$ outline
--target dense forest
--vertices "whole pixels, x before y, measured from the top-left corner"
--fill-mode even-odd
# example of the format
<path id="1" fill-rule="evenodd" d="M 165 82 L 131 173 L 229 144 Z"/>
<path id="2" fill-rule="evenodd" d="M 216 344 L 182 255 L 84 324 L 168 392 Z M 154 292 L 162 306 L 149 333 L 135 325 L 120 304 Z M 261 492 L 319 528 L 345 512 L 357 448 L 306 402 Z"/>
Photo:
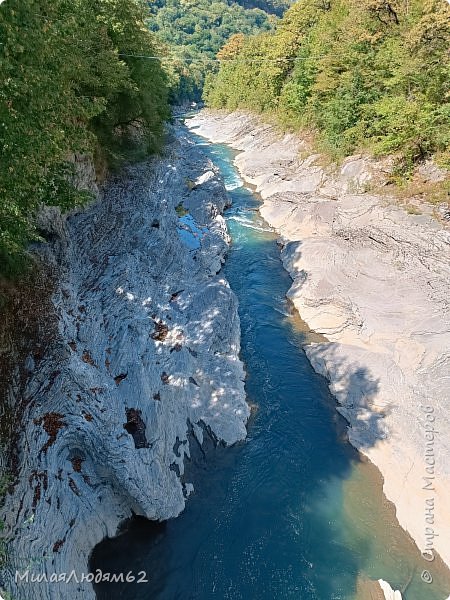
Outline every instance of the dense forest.
<path id="1" fill-rule="evenodd" d="M 118 0 L 22 0 L 7 0 L 0 7 L 0 72 L 3 85 L 0 90 L 0 273 L 11 274 L 22 268 L 26 244 L 39 238 L 34 222 L 35 211 L 42 205 L 59 205 L 65 210 L 85 201 L 88 195 L 73 185 L 73 159 L 76 154 L 93 155 L 97 167 L 113 166 L 159 149 L 165 122 L 170 115 L 170 104 L 201 98 L 206 74 L 204 97 L 210 106 L 232 109 L 240 107 L 275 115 L 281 124 L 310 131 L 320 148 L 337 157 L 364 148 L 376 154 L 397 154 L 399 172 L 409 172 L 415 161 L 433 155 L 439 164 L 450 166 L 449 144 L 450 7 L 445 0 L 301 0 L 292 6 L 289 0 Z"/>
<path id="2" fill-rule="evenodd" d="M 288 9 L 291 4 L 293 4 L 293 0 L 237 0 L 237 2 L 245 8 L 259 8 L 270 14 L 275 14 L 279 16 L 282 16 L 284 12 Z"/>
<path id="3" fill-rule="evenodd" d="M 9 275 L 22 271 L 26 256 L 24 249 L 30 240 L 39 240 L 34 221 L 36 210 L 42 205 L 58 205 L 65 210 L 85 201 L 88 195 L 76 189 L 73 183 L 73 159 L 76 154 L 93 155 L 97 167 L 120 165 L 124 161 L 153 152 L 161 146 L 164 123 L 170 115 L 170 103 L 201 98 L 205 73 L 218 65 L 211 61 L 230 36 L 238 32 L 249 35 L 271 30 L 289 2 L 285 0 L 244 0 L 239 3 L 228 0 L 154 0 L 150 2 L 143 0 L 41 0 L 8 0 L 0 6 L 0 72 L 2 83 L 0 91 L 0 145 L 2 154 L 0 165 L 0 274 Z"/>
<path id="4" fill-rule="evenodd" d="M 234 109 L 240 107 L 273 114 L 282 124 L 311 131 L 320 147 L 336 157 L 343 156 L 358 149 L 365 149 L 378 155 L 393 154 L 397 156 L 398 172 L 408 174 L 415 162 L 431 155 L 443 166 L 450 166 L 450 99 L 448 85 L 450 78 L 450 5 L 444 0 L 300 0 L 287 12 L 274 31 L 253 36 L 233 36 L 220 51 L 221 65 L 217 75 L 209 75 L 204 96 L 211 107 Z"/>
<path id="5" fill-rule="evenodd" d="M 74 153 L 94 154 L 97 163 L 118 164 L 129 155 L 130 145 L 127 138 L 137 124 L 142 154 L 154 151 L 160 145 L 164 122 L 169 115 L 167 77 L 158 61 L 145 61 L 122 55 L 157 54 L 159 43 L 145 25 L 147 14 L 146 6 L 138 0 L 9 0 L 0 6 L 1 74 L 0 105 L 0 269 L 3 274 L 10 274 L 21 267 L 24 246 L 31 240 L 38 238 L 34 222 L 35 211 L 41 205 L 58 205 L 66 209 L 86 200 L 86 195 L 71 185 Z"/>
<path id="6" fill-rule="evenodd" d="M 171 98 L 174 103 L 181 103 L 187 100 L 201 100 L 205 73 L 215 68 L 214 61 L 216 54 L 230 36 L 237 33 L 252 34 L 270 30 L 276 22 L 276 18 L 267 13 L 282 12 L 286 7 L 286 3 L 277 1 L 236 2 L 224 0 L 155 0 L 150 5 L 152 17 L 149 21 L 150 30 L 157 34 L 160 40 L 166 43 L 167 59 L 164 63 L 169 74 L 171 86 Z"/>

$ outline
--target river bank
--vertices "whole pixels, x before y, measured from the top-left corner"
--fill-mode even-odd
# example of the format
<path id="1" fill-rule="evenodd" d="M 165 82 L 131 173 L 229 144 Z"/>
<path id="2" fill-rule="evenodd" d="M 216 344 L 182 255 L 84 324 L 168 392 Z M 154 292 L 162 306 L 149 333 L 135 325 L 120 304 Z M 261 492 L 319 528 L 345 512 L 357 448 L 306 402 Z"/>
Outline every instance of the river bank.
<path id="1" fill-rule="evenodd" d="M 378 470 L 359 455 L 346 439 L 346 422 L 337 412 L 325 379 L 314 371 L 303 349 L 305 345 L 319 339 L 300 319 L 286 295 L 293 281 L 282 265 L 276 232 L 259 215 L 260 198 L 244 185 L 233 163 L 235 152 L 227 146 L 210 144 L 198 136 L 191 137 L 219 169 L 232 204 L 224 214 L 232 241 L 222 272 L 238 298 L 241 327 L 241 356 L 246 369 L 245 391 L 253 408 L 245 444 L 208 454 L 193 480 L 196 491 L 180 516 L 157 526 L 139 520 L 117 538 L 106 540 L 95 548 L 91 558 L 91 569 L 121 573 L 133 569 L 149 569 L 151 574 L 146 585 L 95 585 L 98 600 L 171 600 L 179 597 L 244 599 L 257 597 L 266 600 L 281 598 L 364 600 L 385 597 L 377 580 L 382 578 L 398 590 L 408 589 L 404 600 L 442 600 L 450 584 L 436 572 L 433 588 L 427 588 L 418 575 L 417 547 L 399 526 L 391 503 L 382 498 L 382 482 Z"/>
<path id="2" fill-rule="evenodd" d="M 314 331 L 326 336 L 329 342 L 313 344 L 306 351 L 315 369 L 329 380 L 331 390 L 339 404 L 338 410 L 349 421 L 349 440 L 379 468 L 383 476 L 385 496 L 394 503 L 398 520 L 429 559 L 438 553 L 446 563 L 450 563 L 449 509 L 450 477 L 447 458 L 450 452 L 449 421 L 446 405 L 449 398 L 448 374 L 450 362 L 449 283 L 449 232 L 435 220 L 425 215 L 410 215 L 381 196 L 365 191 L 375 175 L 371 161 L 358 156 L 347 159 L 341 168 L 329 173 L 320 163 L 320 156 L 299 154 L 306 146 L 293 135 L 280 135 L 273 127 L 243 113 L 228 114 L 205 111 L 190 120 L 189 125 L 194 132 L 215 143 L 226 143 L 240 152 L 234 161 L 245 181 L 255 186 L 262 198 L 261 215 L 281 234 L 283 246 L 282 261 L 294 280 L 289 295 L 302 317 Z M 432 564 L 424 560 L 424 569 Z"/>
<path id="3" fill-rule="evenodd" d="M 240 330 L 236 298 L 220 271 L 230 241 L 222 214 L 229 201 L 216 168 L 180 130 L 167 148 L 167 157 L 132 167 L 106 184 L 95 203 L 83 210 L 63 217 L 56 209 L 42 216 L 41 227 L 51 241 L 35 249 L 53 273 L 52 313 L 42 316 L 54 325 L 44 355 L 30 355 L 26 361 L 27 374 L 23 389 L 11 389 L 10 399 L 23 402 L 23 432 L 18 439 L 18 469 L 5 504 L 4 515 L 8 540 L 8 571 L 2 575 L 4 586 L 15 597 L 26 599 L 87 599 L 95 597 L 91 581 L 85 577 L 92 548 L 107 536 L 115 536 L 120 523 L 136 514 L 158 522 L 179 515 L 193 489 L 184 467 L 193 447 L 233 444 L 246 436 L 245 425 L 250 412 L 245 399 L 243 363 L 239 360 Z M 44 580 L 33 583 L 30 578 L 44 574 Z M 16 569 L 23 577 L 15 581 Z"/>

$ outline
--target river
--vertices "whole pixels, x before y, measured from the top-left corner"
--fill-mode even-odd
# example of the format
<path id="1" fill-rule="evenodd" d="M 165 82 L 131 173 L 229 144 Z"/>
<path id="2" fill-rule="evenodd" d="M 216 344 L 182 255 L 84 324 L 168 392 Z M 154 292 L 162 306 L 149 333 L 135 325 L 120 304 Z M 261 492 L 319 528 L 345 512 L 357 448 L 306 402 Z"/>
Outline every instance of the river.
<path id="1" fill-rule="evenodd" d="M 191 469 L 195 490 L 180 518 L 156 525 L 137 518 L 125 533 L 96 547 L 90 566 L 108 571 L 145 571 L 147 582 L 95 586 L 99 600 L 251 599 L 360 600 L 373 597 L 367 579 L 385 578 L 396 590 L 406 586 L 405 600 L 443 600 L 450 589 L 447 572 L 440 568 L 432 585 L 423 583 L 419 574 L 425 566 L 415 545 L 396 523 L 394 507 L 383 497 L 381 475 L 346 442 L 344 420 L 339 416 L 325 380 L 314 372 L 302 348 L 317 339 L 294 312 L 285 295 L 292 282 L 281 264 L 277 237 L 258 213 L 259 198 L 243 184 L 233 164 L 233 152 L 225 146 L 213 145 L 194 137 L 221 170 L 233 204 L 225 214 L 233 242 L 223 272 L 239 300 L 242 335 L 241 357 L 246 367 L 246 393 L 253 408 L 246 441 L 230 449 L 219 448 L 210 452 L 207 461 L 197 460 Z"/>

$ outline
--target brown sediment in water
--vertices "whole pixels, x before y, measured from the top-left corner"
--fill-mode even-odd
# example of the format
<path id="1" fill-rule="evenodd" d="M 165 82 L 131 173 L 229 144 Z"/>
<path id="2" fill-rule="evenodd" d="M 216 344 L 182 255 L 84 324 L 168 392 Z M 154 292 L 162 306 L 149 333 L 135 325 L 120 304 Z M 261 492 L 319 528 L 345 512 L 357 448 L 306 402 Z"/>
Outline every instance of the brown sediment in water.
<path id="1" fill-rule="evenodd" d="M 413 539 L 400 525 L 397 518 L 395 505 L 387 499 L 383 491 L 384 480 L 380 471 L 367 457 L 355 449 L 355 459 L 350 477 L 343 482 L 343 508 L 344 526 L 349 548 L 353 549 L 361 556 L 369 555 L 361 569 L 357 584 L 354 600 L 384 600 L 385 596 L 377 579 L 386 579 L 394 589 L 401 591 L 404 600 L 444 600 L 450 595 L 450 569 L 434 551 L 435 559 L 430 563 L 425 560 Z M 289 318 L 295 331 L 301 336 L 303 345 L 330 342 L 324 335 L 312 331 L 291 302 L 289 302 L 291 313 Z M 336 411 L 335 422 L 341 442 L 348 443 L 347 430 L 348 422 Z M 424 570 L 431 572 L 433 581 L 430 585 L 421 580 L 421 575 Z M 404 575 L 403 581 L 395 582 L 399 572 Z M 367 547 L 368 539 L 370 544 L 369 553 Z M 335 400 L 332 408 L 337 409 Z"/>
<path id="2" fill-rule="evenodd" d="M 292 301 L 288 299 L 288 303 L 291 311 L 290 319 L 293 327 L 296 333 L 300 334 L 302 341 L 303 345 L 308 345 L 314 343 L 328 343 L 329 341 L 324 335 L 311 330 L 305 321 L 304 322 L 294 305 Z"/>
<path id="3" fill-rule="evenodd" d="M 387 499 L 383 491 L 383 477 L 378 468 L 355 448 L 353 466 L 351 476 L 342 484 L 343 500 L 343 524 L 349 547 L 359 556 L 364 559 L 357 582 L 354 600 L 384 600 L 384 594 L 377 580 L 383 578 L 402 593 L 404 600 L 444 600 L 450 594 L 450 570 L 435 552 L 435 559 L 431 564 L 426 562 L 410 534 L 400 526 L 397 518 L 395 505 Z M 308 325 L 301 317 L 293 303 L 289 300 L 290 313 L 288 317 L 303 346 L 318 343 L 329 343 L 328 339 L 322 334 L 312 331 Z M 347 429 L 348 424 L 336 409 L 336 401 L 330 396 L 330 406 L 335 412 L 335 422 L 339 437 L 343 443 L 348 443 Z M 421 573 L 425 570 L 430 571 L 433 579 L 431 585 L 422 581 Z M 246 181 L 245 186 L 249 188 L 257 198 L 261 198 L 254 185 Z"/>
<path id="4" fill-rule="evenodd" d="M 432 564 L 424 560 L 411 536 L 399 525 L 396 515 L 395 505 L 387 499 L 383 492 L 383 478 L 378 468 L 362 455 L 361 461 L 354 464 L 352 475 L 343 484 L 343 496 L 344 524 L 349 546 L 357 550 L 359 545 L 363 544 L 367 558 L 361 568 L 355 600 L 367 600 L 378 597 L 373 595 L 376 588 L 366 582 L 369 580 L 386 579 L 394 589 L 400 590 L 406 600 L 444 600 L 450 592 L 450 570 L 437 554 Z M 433 580 L 430 585 L 422 581 L 421 574 L 424 570 L 430 571 Z M 398 577 L 398 573 L 402 573 L 404 577 L 403 581 L 393 581 L 391 575 Z M 370 540 L 370 548 L 367 548 L 367 540 Z"/>
<path id="5" fill-rule="evenodd" d="M 370 400 L 372 407 L 390 407 L 385 413 L 371 410 L 372 424 L 381 423 L 383 435 L 376 445 L 371 438 L 375 430 L 369 426 L 366 437 L 359 409 L 367 404 L 366 396 L 355 391 L 360 401 L 347 412 L 354 429 L 353 441 L 367 452 L 383 474 L 386 494 L 394 501 L 399 519 L 421 548 L 426 547 L 429 536 L 436 533 L 435 545 L 450 566 L 450 538 L 448 534 L 450 479 L 445 462 L 445 448 L 448 443 L 448 431 L 444 426 L 439 433 L 444 451 L 439 458 L 439 479 L 436 483 L 435 500 L 428 497 L 421 488 L 425 465 L 424 460 L 425 443 L 420 406 L 435 398 L 433 419 L 446 423 L 445 405 L 446 379 L 445 362 L 432 358 L 445 353 L 445 325 L 443 321 L 442 298 L 447 297 L 445 269 L 441 269 L 442 250 L 446 244 L 444 232 L 426 217 L 419 221 L 398 208 L 386 207 L 385 199 L 375 193 L 367 196 L 367 207 L 362 218 L 362 196 L 356 196 L 348 180 L 340 179 L 344 173 L 323 171 L 310 151 L 303 152 L 306 143 L 301 136 L 283 136 L 269 124 L 244 110 L 231 113 L 217 112 L 200 113 L 189 125 L 197 127 L 196 133 L 215 143 L 230 144 L 242 152 L 234 160 L 243 179 L 251 179 L 266 198 L 261 211 L 267 220 L 288 242 L 302 239 L 302 247 L 297 259 L 287 265 L 294 278 L 302 271 L 310 274 L 305 297 L 296 289 L 294 296 L 302 316 L 319 329 L 331 322 L 331 332 L 345 314 L 350 326 L 343 331 L 334 330 L 332 347 L 324 348 L 318 366 L 324 374 L 335 366 L 336 356 L 342 361 L 342 368 L 358 363 L 371 374 L 374 385 Z M 367 336 L 367 329 L 358 327 L 361 320 L 376 324 L 374 335 Z M 433 294 L 420 285 L 432 272 Z M 427 498 L 435 512 L 427 524 L 425 516 Z M 342 226 L 344 222 L 349 251 L 342 251 Z M 315 284 L 323 279 L 332 285 L 332 290 Z M 352 303 L 351 310 L 341 308 L 340 301 Z M 321 309 L 326 301 L 331 303 L 330 313 Z M 436 242 L 431 253 L 429 246 L 430 234 Z M 429 591 L 425 590 L 420 600 L 430 600 Z M 358 274 L 363 274 L 368 285 L 363 284 Z M 307 167 L 304 161 L 307 155 L 311 161 Z M 361 243 L 363 238 L 376 244 Z M 427 535 L 426 524 L 433 526 Z M 381 235 L 386 243 L 378 244 Z M 348 165 L 355 157 L 348 157 Z"/>
<path id="6" fill-rule="evenodd" d="M 385 600 L 384 594 L 378 581 L 374 581 L 364 577 L 359 577 L 357 584 L 356 597 L 360 600 Z"/>
<path id="7" fill-rule="evenodd" d="M 329 341 L 324 335 L 311 330 L 306 322 L 302 318 L 292 302 L 288 298 L 288 303 L 290 314 L 288 318 L 294 330 L 301 340 L 302 346 L 307 346 L 316 343 L 328 343 Z M 337 400 L 330 394 L 327 403 L 330 413 L 330 417 L 334 422 L 338 438 L 343 443 L 349 444 L 348 437 L 348 429 L 349 423 L 337 410 Z M 352 460 L 359 461 L 361 457 L 360 453 L 350 445 L 349 446 L 353 451 Z"/>

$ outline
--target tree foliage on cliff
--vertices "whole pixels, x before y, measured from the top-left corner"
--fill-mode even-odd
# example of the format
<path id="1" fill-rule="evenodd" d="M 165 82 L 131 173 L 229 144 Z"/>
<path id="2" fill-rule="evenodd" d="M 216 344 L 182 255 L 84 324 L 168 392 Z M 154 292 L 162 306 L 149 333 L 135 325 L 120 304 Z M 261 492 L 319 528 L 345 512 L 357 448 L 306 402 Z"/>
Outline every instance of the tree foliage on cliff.
<path id="1" fill-rule="evenodd" d="M 283 14 L 289 7 L 293 2 L 293 0 L 237 0 L 238 3 L 245 8 L 258 8 L 270 14 L 275 14 L 281 17 Z"/>
<path id="2" fill-rule="evenodd" d="M 214 59 L 217 52 L 231 35 L 238 33 L 255 34 L 272 28 L 276 21 L 275 17 L 258 8 L 245 8 L 232 0 L 154 0 L 149 4 L 154 17 L 150 20 L 150 28 L 170 49 L 172 60 L 168 67 L 172 85 L 172 100 L 177 103 L 187 100 L 201 98 L 205 71 L 210 70 L 215 67 L 210 59 Z M 276 1 L 265 3 L 280 9 L 282 4 Z"/>
<path id="3" fill-rule="evenodd" d="M 397 154 L 402 168 L 407 170 L 416 161 L 433 154 L 444 164 L 450 164 L 450 95 L 448 84 L 450 77 L 450 5 L 444 0 L 300 0 L 284 15 L 275 32 L 241 39 L 236 51 L 236 39 L 230 41 L 220 52 L 224 57 L 218 75 L 209 77 L 204 95 L 210 106 L 232 108 L 243 107 L 262 112 L 273 112 L 283 122 L 296 127 L 307 127 L 315 130 L 319 140 L 328 151 L 338 156 L 362 147 L 378 154 Z"/>
<path id="4" fill-rule="evenodd" d="M 71 157 L 75 154 L 100 152 L 115 163 L 121 160 L 127 144 L 126 136 L 118 134 L 129 130 L 129 124 L 140 122 L 140 139 L 146 151 L 153 151 L 158 147 L 164 120 L 168 114 L 166 77 L 158 61 L 145 61 L 120 56 L 120 54 L 155 54 L 157 50 L 154 38 L 144 23 L 148 15 L 145 5 L 138 0 L 8 0 L 0 6 L 0 73 L 2 84 L 0 91 L 0 273 L 10 273 L 18 263 L 27 242 L 36 237 L 34 215 L 40 205 L 56 205 L 69 209 L 87 197 L 71 184 Z"/>

